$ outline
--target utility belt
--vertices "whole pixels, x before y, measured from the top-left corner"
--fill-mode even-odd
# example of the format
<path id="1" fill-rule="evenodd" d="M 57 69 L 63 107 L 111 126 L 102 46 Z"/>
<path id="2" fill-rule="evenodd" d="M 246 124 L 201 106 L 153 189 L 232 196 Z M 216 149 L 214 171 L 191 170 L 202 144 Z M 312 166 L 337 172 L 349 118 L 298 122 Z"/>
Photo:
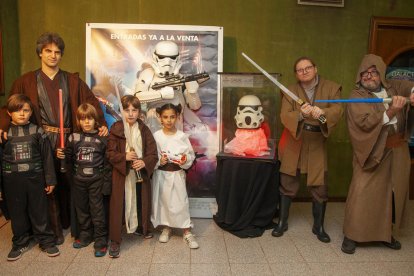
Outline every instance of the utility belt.
<path id="1" fill-rule="evenodd" d="M 387 138 L 385 146 L 387 148 L 395 148 L 404 145 L 405 141 L 404 136 L 402 133 L 398 133 L 393 135 L 387 137 Z"/>
<path id="2" fill-rule="evenodd" d="M 321 130 L 320 126 L 308 124 L 305 123 L 304 126 L 304 130 L 312 132 L 321 132 Z"/>
<path id="3" fill-rule="evenodd" d="M 96 167 L 83 167 L 75 164 L 74 167 L 74 174 L 77 175 L 88 177 L 95 176 L 93 175 L 103 174 L 104 170 L 104 166 L 103 165 Z"/>
<path id="4" fill-rule="evenodd" d="M 2 167 L 4 173 L 24 172 L 38 172 L 42 171 L 42 164 L 40 163 L 26 163 L 14 164 L 6 162 L 4 162 L 3 167 L 3 169 Z"/>
<path id="5" fill-rule="evenodd" d="M 47 125 L 43 125 L 43 128 L 45 132 L 54 133 L 60 133 L 60 128 L 58 127 L 51 126 Z M 69 128 L 64 128 L 63 131 L 65 134 L 69 134 L 71 131 L 71 129 Z"/>
<path id="6" fill-rule="evenodd" d="M 178 171 L 182 169 L 180 166 L 174 163 L 168 163 L 162 166 L 158 167 L 159 170 L 166 171 Z"/>

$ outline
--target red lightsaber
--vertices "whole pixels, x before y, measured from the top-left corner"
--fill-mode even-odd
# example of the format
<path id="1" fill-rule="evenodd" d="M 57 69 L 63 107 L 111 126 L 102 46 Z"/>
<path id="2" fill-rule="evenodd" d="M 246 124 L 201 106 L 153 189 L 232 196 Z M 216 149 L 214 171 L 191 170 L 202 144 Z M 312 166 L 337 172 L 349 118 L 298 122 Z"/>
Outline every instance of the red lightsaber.
<path id="1" fill-rule="evenodd" d="M 63 111 L 63 94 L 62 89 L 59 89 L 59 113 L 60 125 L 59 123 L 60 129 L 60 147 L 63 148 L 64 148 L 64 128 Z"/>
<path id="2" fill-rule="evenodd" d="M 63 105 L 63 93 L 62 89 L 59 89 L 59 126 L 60 132 L 60 148 L 63 149 L 65 148 L 65 144 L 64 129 L 64 124 Z M 60 171 L 62 172 L 66 172 L 66 164 L 65 159 L 61 159 L 60 165 Z"/>

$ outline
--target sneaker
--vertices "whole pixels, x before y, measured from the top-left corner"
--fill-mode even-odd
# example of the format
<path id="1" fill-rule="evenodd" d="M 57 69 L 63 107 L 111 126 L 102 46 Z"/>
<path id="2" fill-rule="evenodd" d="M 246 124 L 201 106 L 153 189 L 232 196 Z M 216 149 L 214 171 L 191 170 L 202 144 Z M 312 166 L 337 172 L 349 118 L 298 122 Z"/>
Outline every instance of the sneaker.
<path id="1" fill-rule="evenodd" d="M 110 244 L 109 253 L 109 257 L 114 258 L 118 258 L 120 255 L 120 247 L 119 243 L 115 242 L 112 241 Z"/>
<path id="2" fill-rule="evenodd" d="M 90 244 L 88 243 L 84 243 L 82 242 L 78 239 L 77 239 L 73 242 L 72 246 L 73 244 L 73 248 L 78 249 L 85 247 L 86 247 Z"/>
<path id="3" fill-rule="evenodd" d="M 162 230 L 162 232 L 159 238 L 159 242 L 164 243 L 168 242 L 170 238 L 172 230 L 170 229 L 172 228 L 166 227 Z"/>
<path id="4" fill-rule="evenodd" d="M 199 248 L 199 246 L 195 239 L 194 235 L 190 232 L 186 233 L 188 234 L 183 235 L 183 240 L 186 242 L 190 249 L 195 249 Z"/>
<path id="5" fill-rule="evenodd" d="M 107 247 L 101 247 L 103 248 L 95 249 L 94 255 L 96 256 L 94 257 L 102 257 L 106 255 L 107 251 Z M 119 256 L 119 253 L 118 254 Z"/>
<path id="6" fill-rule="evenodd" d="M 7 257 L 7 260 L 10 261 L 14 261 L 20 259 L 22 255 L 26 250 L 27 252 L 28 246 L 19 247 L 15 246 L 13 246 Z"/>
<path id="7" fill-rule="evenodd" d="M 47 256 L 51 257 L 55 257 L 60 255 L 60 253 L 59 249 L 55 246 L 51 246 L 51 247 L 45 249 L 44 251 L 46 252 Z"/>

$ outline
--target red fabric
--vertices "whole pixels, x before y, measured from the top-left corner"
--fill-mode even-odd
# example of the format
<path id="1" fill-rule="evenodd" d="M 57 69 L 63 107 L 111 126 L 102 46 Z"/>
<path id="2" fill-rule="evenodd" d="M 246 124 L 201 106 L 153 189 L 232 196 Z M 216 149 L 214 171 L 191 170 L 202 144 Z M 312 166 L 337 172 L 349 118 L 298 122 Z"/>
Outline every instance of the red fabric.
<path id="1" fill-rule="evenodd" d="M 270 150 L 268 146 L 266 136 L 262 127 L 257 129 L 237 129 L 235 133 L 235 138 L 225 145 L 224 150 L 225 153 L 230 153 L 243 156 L 247 155 L 258 156 L 268 155 Z"/>

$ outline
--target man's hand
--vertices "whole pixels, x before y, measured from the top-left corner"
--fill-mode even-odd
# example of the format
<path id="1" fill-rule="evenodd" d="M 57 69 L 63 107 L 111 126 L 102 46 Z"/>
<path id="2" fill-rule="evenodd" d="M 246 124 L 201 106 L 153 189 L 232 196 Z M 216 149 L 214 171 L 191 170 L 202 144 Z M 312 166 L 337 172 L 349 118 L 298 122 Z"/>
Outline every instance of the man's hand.
<path id="1" fill-rule="evenodd" d="M 311 113 L 312 118 L 317 119 L 322 115 L 326 114 L 325 113 L 323 110 L 316 106 L 313 106 L 313 109 Z"/>
<path id="2" fill-rule="evenodd" d="M 310 115 L 313 109 L 313 107 L 308 103 L 306 103 L 301 106 L 301 111 L 302 115 L 304 118 L 308 118 Z"/>
<path id="3" fill-rule="evenodd" d="M 45 190 L 47 194 L 51 194 L 55 188 L 55 186 L 53 186 L 47 185 L 45 188 Z"/>
<path id="4" fill-rule="evenodd" d="M 98 128 L 98 132 L 99 130 L 98 135 L 101 136 L 107 136 L 109 134 L 108 129 L 106 126 L 102 126 Z"/>
<path id="5" fill-rule="evenodd" d="M 402 96 L 393 96 L 392 98 L 392 102 L 389 108 L 386 112 L 386 113 L 389 118 L 390 119 L 394 117 L 406 104 L 406 98 Z M 411 95 L 410 97 L 410 102 L 411 100 Z"/>
<path id="6" fill-rule="evenodd" d="M 4 141 L 7 140 L 7 132 L 6 132 L 1 129 L 0 130 L 0 143 L 4 142 L 3 141 L 4 138 Z"/>
<path id="7" fill-rule="evenodd" d="M 410 98 L 409 96 L 411 106 L 414 106 L 414 93 L 411 93 Z"/>

